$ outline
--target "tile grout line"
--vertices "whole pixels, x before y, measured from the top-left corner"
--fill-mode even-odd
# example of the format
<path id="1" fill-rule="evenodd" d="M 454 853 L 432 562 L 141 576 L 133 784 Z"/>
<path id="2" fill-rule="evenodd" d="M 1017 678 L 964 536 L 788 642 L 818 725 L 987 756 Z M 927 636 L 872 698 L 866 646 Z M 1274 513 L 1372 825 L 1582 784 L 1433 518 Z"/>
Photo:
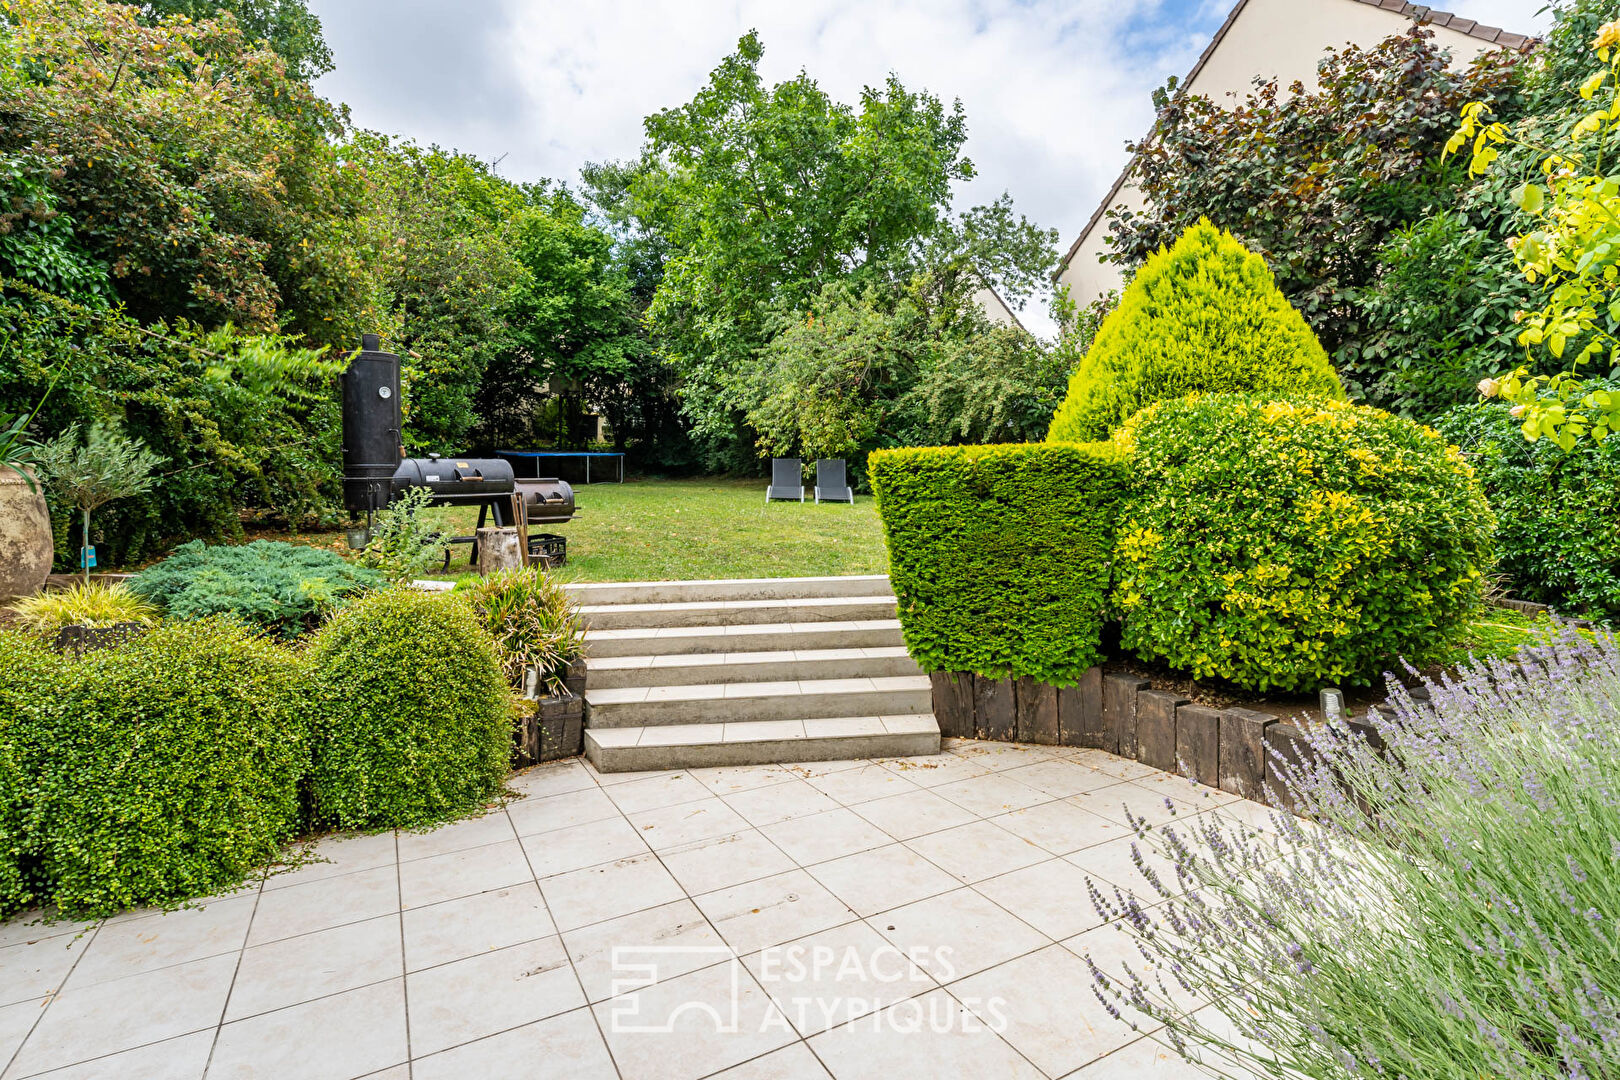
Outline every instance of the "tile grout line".
<path id="1" fill-rule="evenodd" d="M 203 1075 L 205 1079 L 212 1064 L 228 1011 L 230 1002 L 247 948 L 247 944 L 257 913 L 257 908 L 264 892 L 264 886 L 268 876 L 266 872 L 260 872 L 259 886 L 254 895 L 252 911 L 243 932 L 240 946 L 237 950 L 236 960 L 227 992 L 220 1006 L 219 1019 L 215 1024 Z"/>
<path id="2" fill-rule="evenodd" d="M 47 994 L 39 1013 L 11 1056 L 7 1059 L 4 1069 L 0 1069 L 0 1077 L 8 1074 L 37 1030 L 46 1013 L 61 994 L 66 983 L 86 954 L 106 922 L 104 917 L 91 929 L 83 951 L 74 960 L 53 991 Z"/>
<path id="3" fill-rule="evenodd" d="M 411 1035 L 409 1004 L 409 962 L 406 953 L 405 933 L 403 919 L 405 909 L 401 865 L 399 854 L 399 829 L 393 831 L 395 854 L 394 864 L 396 872 L 396 910 L 394 915 L 398 920 L 400 944 L 402 1005 L 406 1044 L 406 1060 L 407 1078 L 413 1077 L 415 1056 Z M 501 811 L 504 817 L 504 805 Z"/>

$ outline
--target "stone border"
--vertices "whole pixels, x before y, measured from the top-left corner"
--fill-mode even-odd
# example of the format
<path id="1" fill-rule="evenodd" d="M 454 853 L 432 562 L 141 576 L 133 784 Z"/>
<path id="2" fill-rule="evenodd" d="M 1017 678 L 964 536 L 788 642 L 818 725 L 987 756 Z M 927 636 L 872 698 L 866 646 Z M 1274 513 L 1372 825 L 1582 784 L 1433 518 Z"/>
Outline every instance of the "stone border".
<path id="1" fill-rule="evenodd" d="M 1288 801 L 1276 758 L 1296 763 L 1312 752 L 1306 734 L 1299 727 L 1265 713 L 1238 707 L 1220 710 L 1194 703 L 1180 694 L 1152 689 L 1149 681 L 1136 675 L 1092 667 L 1071 687 L 1057 687 L 1027 678 L 990 678 L 970 673 L 931 673 L 933 708 L 942 736 L 1090 748 L 1137 761 L 1247 799 L 1286 807 Z"/>

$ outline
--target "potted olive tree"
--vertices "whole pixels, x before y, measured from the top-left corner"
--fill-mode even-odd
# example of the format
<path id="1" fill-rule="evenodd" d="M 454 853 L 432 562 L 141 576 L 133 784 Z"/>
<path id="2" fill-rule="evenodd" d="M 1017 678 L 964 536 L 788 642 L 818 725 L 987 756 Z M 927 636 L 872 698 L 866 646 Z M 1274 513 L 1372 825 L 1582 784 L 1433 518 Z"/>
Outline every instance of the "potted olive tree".
<path id="1" fill-rule="evenodd" d="M 468 598 L 493 637 L 502 668 L 517 697 L 514 739 L 518 761 L 524 764 L 577 755 L 583 746 L 584 645 L 581 624 L 565 589 L 537 567 L 523 567 L 493 573 L 457 590 Z"/>
<path id="2" fill-rule="evenodd" d="M 148 450 L 140 441 L 129 438 L 116 429 L 100 423 L 92 425 L 81 443 L 79 425 L 75 422 L 62 435 L 38 448 L 37 459 L 48 488 L 53 495 L 80 511 L 82 517 L 81 562 L 86 583 L 95 560 L 90 528 L 92 511 L 114 500 L 141 494 L 151 489 L 157 481 L 151 473 L 164 460 Z"/>

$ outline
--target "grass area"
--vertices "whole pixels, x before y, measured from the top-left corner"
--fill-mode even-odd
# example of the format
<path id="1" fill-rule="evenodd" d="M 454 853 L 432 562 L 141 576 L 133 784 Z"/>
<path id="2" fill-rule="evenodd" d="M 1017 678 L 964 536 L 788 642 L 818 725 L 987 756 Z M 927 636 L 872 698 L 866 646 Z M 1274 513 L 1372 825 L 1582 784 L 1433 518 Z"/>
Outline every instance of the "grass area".
<path id="1" fill-rule="evenodd" d="M 577 486 L 575 491 L 579 514 L 564 526 L 538 529 L 557 532 L 568 539 L 568 567 L 559 575 L 569 581 L 617 581 L 849 575 L 888 572 L 887 557 L 873 499 L 858 495 L 855 504 L 764 502 L 765 479 L 650 480 Z M 439 508 L 428 512 L 440 527 L 463 535 L 473 531 L 477 509 Z M 453 551 L 450 578 L 465 572 L 466 546 Z"/>

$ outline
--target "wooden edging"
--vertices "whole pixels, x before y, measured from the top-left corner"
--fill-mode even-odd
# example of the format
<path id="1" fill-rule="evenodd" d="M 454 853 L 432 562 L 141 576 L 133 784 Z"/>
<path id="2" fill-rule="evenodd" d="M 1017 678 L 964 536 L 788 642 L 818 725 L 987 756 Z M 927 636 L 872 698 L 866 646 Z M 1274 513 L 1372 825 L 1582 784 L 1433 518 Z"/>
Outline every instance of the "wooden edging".
<path id="1" fill-rule="evenodd" d="M 932 673 L 933 708 L 942 736 L 1092 748 L 1130 759 L 1251 800 L 1287 807 L 1286 791 L 1276 758 L 1297 763 L 1313 752 L 1304 730 L 1268 714 L 1245 708 L 1218 709 L 1196 704 L 1182 695 L 1152 689 L 1149 681 L 1128 673 L 1106 673 L 1094 666 L 1073 687 L 1057 687 L 1026 678 L 993 679 L 972 673 Z"/>

